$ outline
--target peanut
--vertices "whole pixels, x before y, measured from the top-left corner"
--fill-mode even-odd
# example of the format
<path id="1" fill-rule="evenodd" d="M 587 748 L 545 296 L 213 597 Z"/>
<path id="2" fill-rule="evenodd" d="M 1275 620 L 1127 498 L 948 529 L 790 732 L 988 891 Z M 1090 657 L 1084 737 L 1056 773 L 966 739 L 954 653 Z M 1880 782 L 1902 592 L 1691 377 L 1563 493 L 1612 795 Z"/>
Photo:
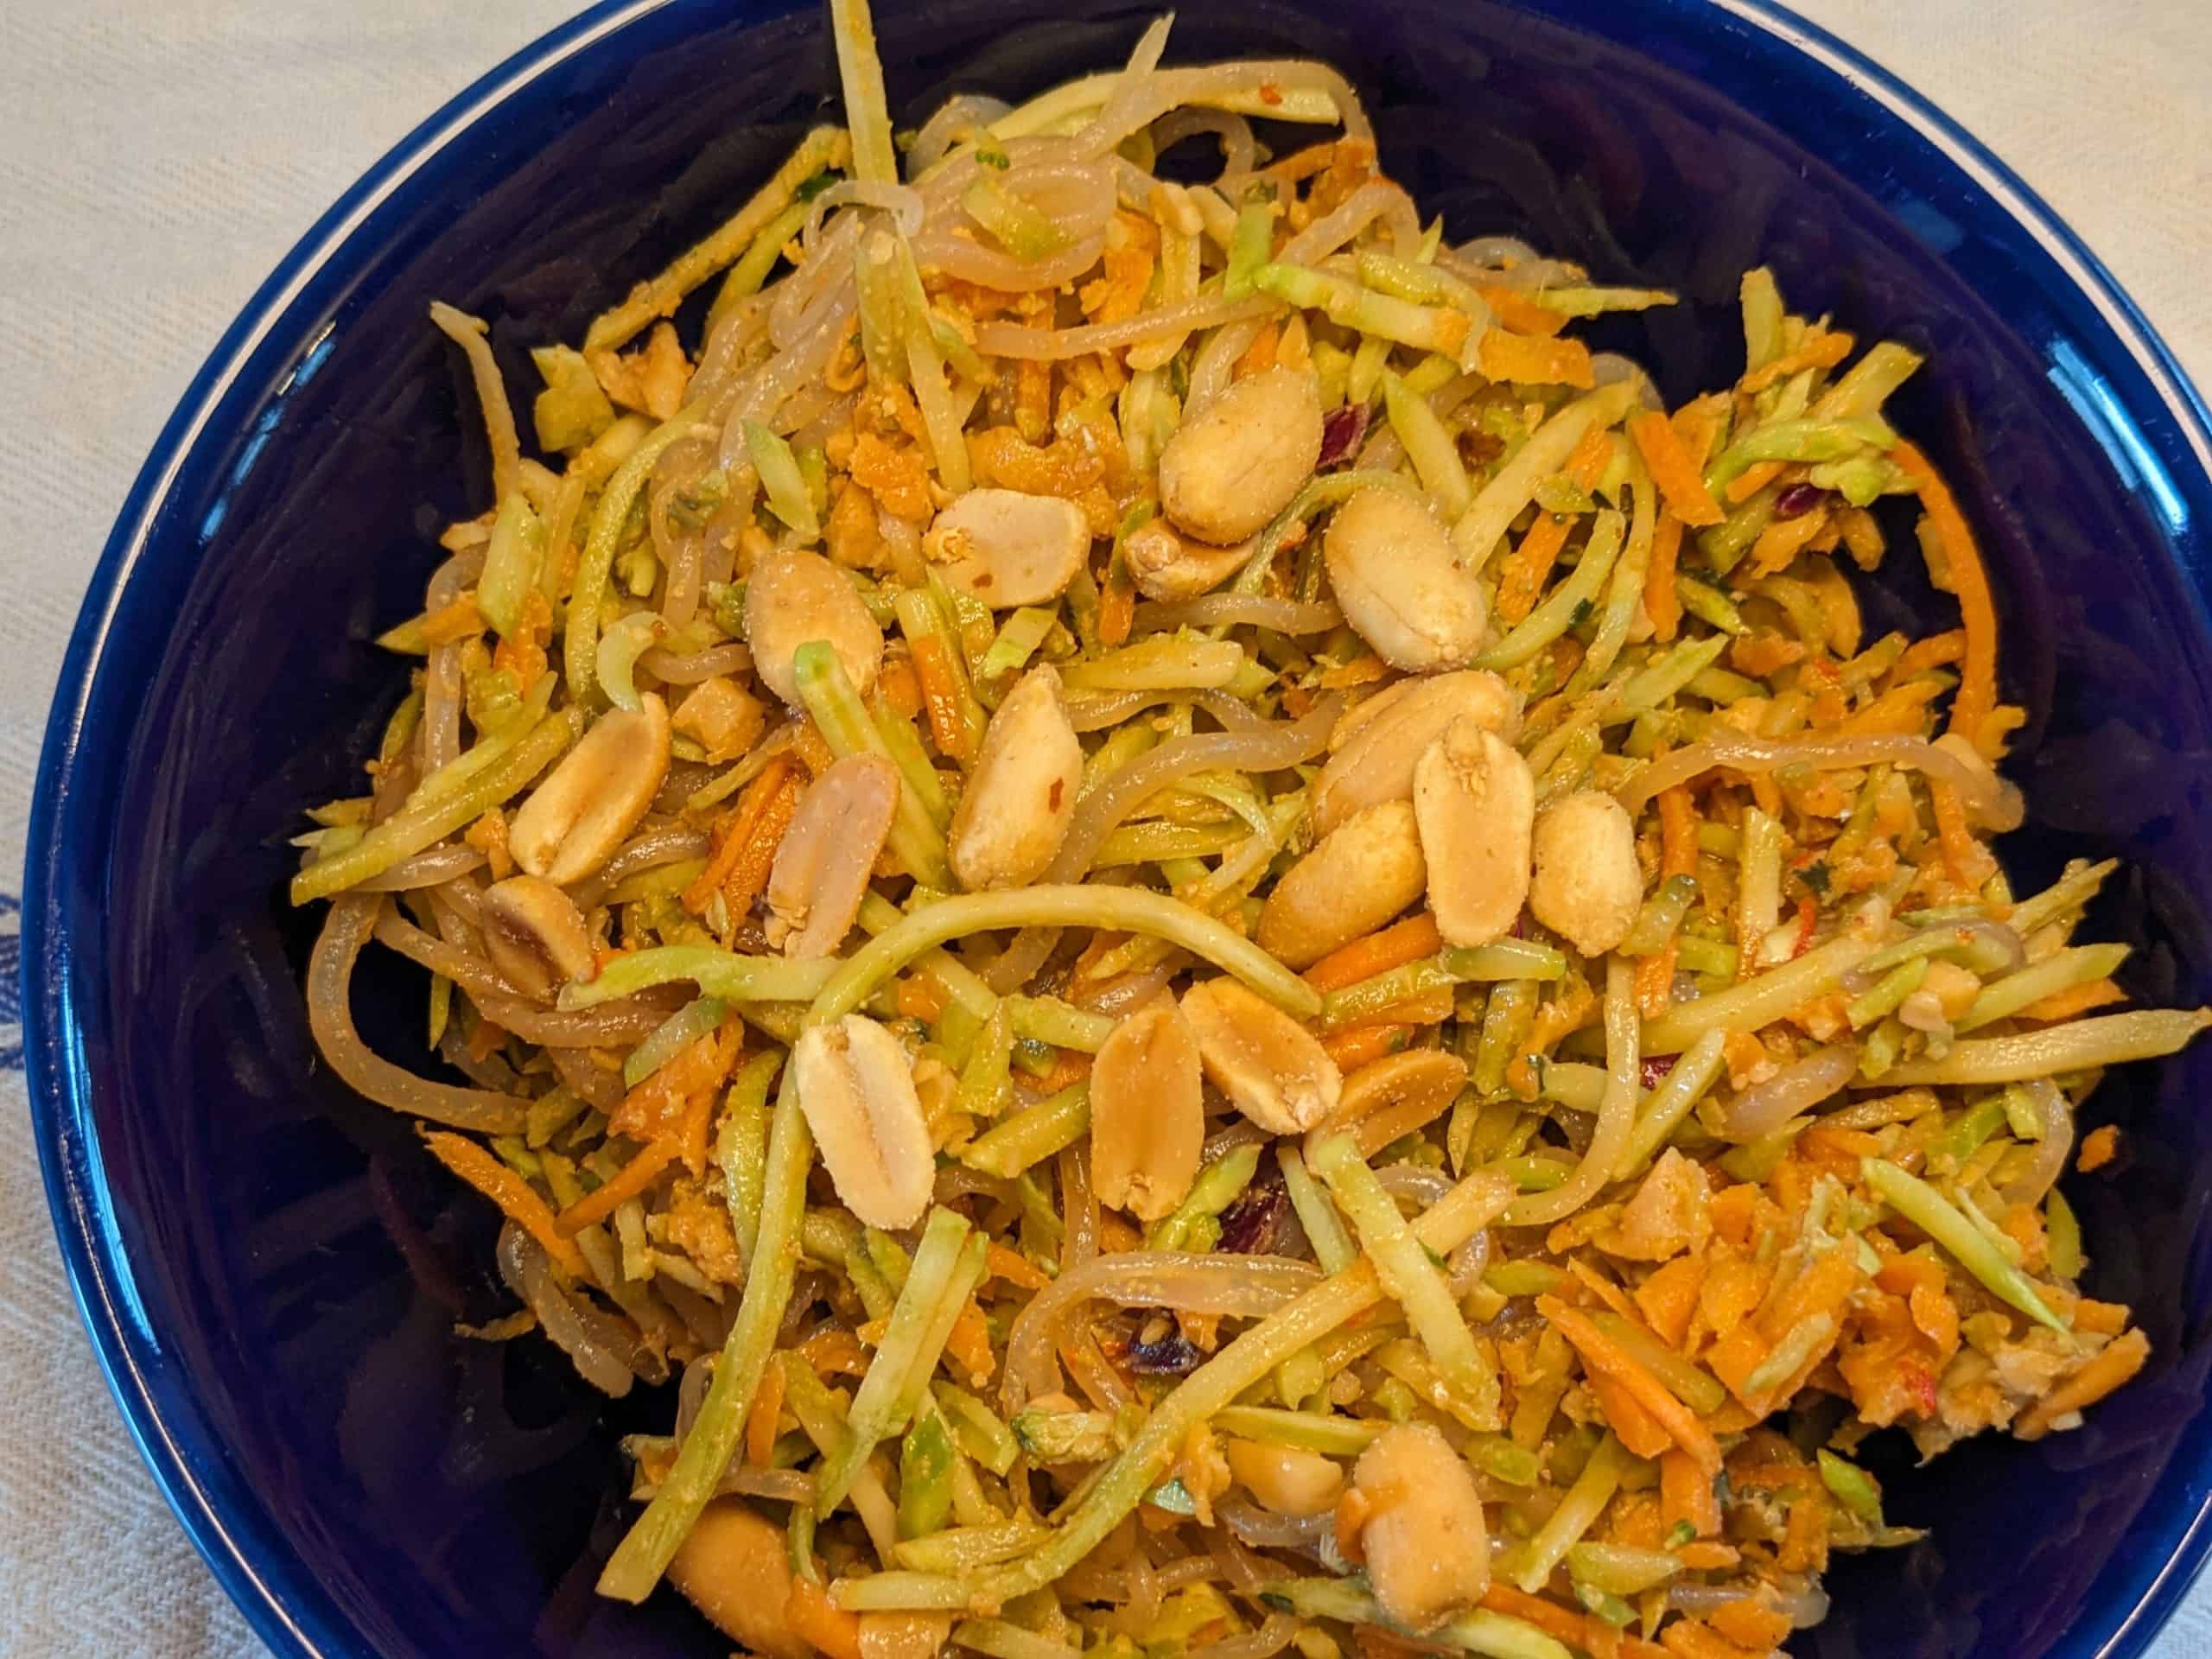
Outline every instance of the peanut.
<path id="1" fill-rule="evenodd" d="M 1370 487 L 1353 495 L 1335 511 L 1325 536 L 1324 555 L 1330 583 L 1347 622 L 1384 660 L 1403 670 L 1424 671 L 1463 666 L 1482 648 L 1488 610 L 1478 577 L 1461 563 L 1446 530 L 1421 505 L 1393 491 Z"/>
<path id="2" fill-rule="evenodd" d="M 1643 880 L 1636 853 L 1633 823 L 1625 810 L 1609 794 L 1586 790 L 1568 796 L 1546 809 L 1535 820 L 1532 836 L 1533 869 L 1528 903 L 1536 919 L 1567 938 L 1585 957 L 1594 959 L 1618 946 L 1636 918 L 1643 897 Z"/>
<path id="3" fill-rule="evenodd" d="M 1503 937 L 1517 919 L 1530 885 L 1535 786 L 1529 767 L 1518 751 L 1469 717 L 1461 716 L 1421 755 L 1415 770 L 1414 807 L 1427 863 L 1429 901 L 1441 936 L 1451 944 L 1472 947 Z"/>
<path id="4" fill-rule="evenodd" d="M 1419 900 L 1429 875 L 1413 807 L 1402 801 L 1389 801 L 1364 809 L 1332 830 L 1281 877 L 1261 913 L 1255 938 L 1262 947 L 1293 968 L 1305 968 L 1341 945 L 1374 931 Z"/>
<path id="5" fill-rule="evenodd" d="M 1071 500 L 1001 488 L 976 488 L 956 499 L 938 517 L 921 543 L 925 554 L 948 583 L 996 610 L 1045 603 L 1058 599 L 1083 563 L 1092 542 L 1088 522 L 1081 508 Z"/>
<path id="6" fill-rule="evenodd" d="M 798 703 L 793 658 L 800 646 L 817 639 L 829 642 L 855 690 L 865 697 L 874 685 L 882 658 L 883 637 L 849 577 L 818 553 L 795 548 L 768 553 L 753 570 L 746 593 L 746 632 L 760 681 L 788 704 Z"/>
<path id="7" fill-rule="evenodd" d="M 1398 681 L 1347 712 L 1331 735 L 1331 758 L 1314 784 L 1313 819 L 1316 833 L 1325 835 L 1363 808 L 1384 801 L 1412 799 L 1418 760 L 1429 746 L 1463 715 L 1510 743 L 1519 733 L 1520 700 L 1502 678 L 1486 671 L 1471 670 Z"/>
<path id="8" fill-rule="evenodd" d="M 1083 753 L 1063 702 L 1058 672 L 1047 664 L 1030 670 L 1005 698 L 989 721 L 978 760 L 950 826 L 949 849 L 953 870 L 968 890 L 1020 886 L 1035 880 L 1052 861 L 1066 833 L 1082 772 Z"/>
<path id="9" fill-rule="evenodd" d="M 518 810 L 509 825 L 508 849 L 524 872 L 567 887 L 593 874 L 611 857 L 647 810 L 666 776 L 670 760 L 671 725 L 664 702 L 656 693 L 644 693 L 635 710 L 613 709 L 601 715 Z"/>
<path id="10" fill-rule="evenodd" d="M 1201 982 L 1185 993 L 1180 1007 L 1195 1032 L 1205 1075 L 1249 1120 L 1271 1134 L 1300 1134 L 1332 1114 L 1338 1104 L 1343 1083 L 1339 1069 L 1311 1032 L 1234 979 L 1221 977 Z"/>
<path id="11" fill-rule="evenodd" d="M 1224 547 L 1252 536 L 1275 517 L 1310 477 L 1319 459 L 1322 439 L 1322 417 L 1314 376 L 1301 371 L 1280 367 L 1248 376 L 1186 417 L 1160 453 L 1159 475 L 1163 506 L 1177 527 L 1204 542 Z"/>

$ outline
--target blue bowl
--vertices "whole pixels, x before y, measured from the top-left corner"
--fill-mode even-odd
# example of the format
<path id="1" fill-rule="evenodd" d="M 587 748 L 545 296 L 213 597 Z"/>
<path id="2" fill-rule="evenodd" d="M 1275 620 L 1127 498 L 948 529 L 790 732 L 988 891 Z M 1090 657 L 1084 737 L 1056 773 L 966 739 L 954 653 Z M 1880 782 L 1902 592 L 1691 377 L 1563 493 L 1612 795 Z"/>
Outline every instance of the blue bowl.
<path id="1" fill-rule="evenodd" d="M 315 1059 L 296 987 L 312 924 L 283 902 L 302 804 L 352 791 L 399 682 L 369 638 L 415 607 L 440 525 L 488 500 L 487 461 L 460 365 L 423 322 L 434 296 L 481 312 L 516 385 L 531 344 L 564 339 L 739 200 L 820 113 L 836 78 L 818 11 L 760 0 L 634 0 L 599 7 L 497 69 L 403 143 L 314 228 L 235 323 L 160 439 L 108 543 L 72 644 L 38 780 L 25 926 L 35 1118 L 58 1234 L 85 1317 L 131 1431 L 189 1533 L 264 1639 L 283 1655 L 710 1655 L 728 1647 L 670 1595 L 639 1611 L 599 1602 L 589 1586 L 627 1515 L 616 1435 L 667 1421 L 666 1398 L 608 1406 L 541 1344 L 472 1344 L 450 1327 L 497 1312 L 487 1209 L 429 1166 L 407 1124 L 352 1097 Z M 2133 988 L 2161 1003 L 2212 997 L 2212 838 L 2200 826 L 2212 735 L 2212 634 L 2202 601 L 2212 500 L 2206 412 L 2140 316 L 2088 251 L 2000 164 L 1910 92 L 1822 33 L 1758 0 L 1399 0 L 1387 8 L 1266 0 L 1183 7 L 1177 57 L 1306 53 L 1338 63 L 1367 93 L 1390 169 L 1460 235 L 1510 230 L 1616 280 L 1680 289 L 1689 303 L 1611 327 L 1676 400 L 1738 372 L 1737 275 L 1770 262 L 1795 306 L 1932 353 L 1896 411 L 1956 481 L 2001 579 L 2007 693 L 2031 711 L 2012 769 L 2027 787 L 2031 823 L 2007 854 L 2024 884 L 2079 853 L 2129 861 L 2095 924 L 2137 944 Z M 2096 1255 L 2094 1290 L 2135 1304 L 2157 1347 L 2149 1371 L 2076 1432 L 2031 1446 L 1977 1442 L 1923 1474 L 1891 1469 L 1893 1517 L 1932 1529 L 1915 1549 L 1839 1564 L 1832 1620 L 1792 1646 L 1811 1656 L 2118 1656 L 2141 1652 L 2212 1539 L 2207 1192 L 2212 1050 L 2113 1077 L 2094 1110 L 2128 1126 L 2126 1157 L 2069 1187 Z M 893 107 L 911 118 L 956 89 L 1019 96 L 1121 59 L 1152 6 L 1122 0 L 939 0 L 881 10 Z M 420 1058 L 420 984 L 386 963 L 364 970 L 363 1027 L 385 1052 Z M 1947 614 L 1898 556 L 1867 601 L 1877 624 Z"/>

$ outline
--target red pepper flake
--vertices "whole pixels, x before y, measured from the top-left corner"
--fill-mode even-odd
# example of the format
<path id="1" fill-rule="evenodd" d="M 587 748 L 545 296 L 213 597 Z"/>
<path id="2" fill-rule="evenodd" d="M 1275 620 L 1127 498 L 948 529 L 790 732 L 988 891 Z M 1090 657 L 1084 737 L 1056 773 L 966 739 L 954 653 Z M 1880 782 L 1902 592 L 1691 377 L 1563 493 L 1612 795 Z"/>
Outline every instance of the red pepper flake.
<path id="1" fill-rule="evenodd" d="M 1259 89 L 1260 96 L 1262 101 L 1271 106 L 1280 105 L 1283 101 L 1283 96 L 1279 88 L 1272 82 L 1262 82 Z"/>
<path id="2" fill-rule="evenodd" d="M 1801 898 L 1796 900 L 1798 931 L 1791 950 L 1792 961 L 1809 949 L 1815 931 L 1817 915 L 1816 906 L 1811 898 Z"/>

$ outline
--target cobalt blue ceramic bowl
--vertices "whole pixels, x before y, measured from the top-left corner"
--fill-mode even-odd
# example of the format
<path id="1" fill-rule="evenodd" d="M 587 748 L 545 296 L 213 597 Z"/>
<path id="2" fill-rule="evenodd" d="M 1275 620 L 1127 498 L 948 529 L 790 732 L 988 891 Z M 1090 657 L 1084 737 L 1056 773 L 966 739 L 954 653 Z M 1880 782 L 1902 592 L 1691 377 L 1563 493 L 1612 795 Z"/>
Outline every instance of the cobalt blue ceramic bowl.
<path id="1" fill-rule="evenodd" d="M 626 1516 L 616 1435 L 667 1418 L 665 1399 L 608 1408 L 541 1344 L 460 1342 L 452 1324 L 496 1312 L 486 1209 L 429 1166 L 406 1124 L 351 1097 L 315 1063 L 296 987 L 310 928 L 282 899 L 302 804 L 346 792 L 396 696 L 396 671 L 365 642 L 418 601 L 437 527 L 488 499 L 486 459 L 459 364 L 423 322 L 434 296 L 484 313 L 516 385 L 530 344 L 563 340 L 741 200 L 822 111 L 836 79 L 819 12 L 798 0 L 633 0 L 599 7 L 496 70 L 410 138 L 331 210 L 257 295 L 192 388 L 134 488 L 92 586 L 56 700 L 38 788 L 25 923 L 35 1122 L 60 1243 L 88 1325 L 134 1435 L 195 1542 L 263 1636 L 283 1655 L 709 1655 L 728 1647 L 669 1596 L 640 1611 L 599 1603 L 589 1586 Z M 2075 238 L 1967 135 L 1839 42 L 1758 0 L 1227 1 L 1182 6 L 1178 58 L 1306 53 L 1341 65 L 1368 96 L 1389 168 L 1460 236 L 1514 231 L 1613 280 L 1681 289 L 1689 303 L 1614 327 L 1675 401 L 1737 372 L 1737 275 L 1770 262 L 1795 306 L 1932 353 L 1897 411 L 1955 480 L 2002 578 L 2008 694 L 2031 710 L 2016 761 L 2032 820 L 2010 852 L 2023 882 L 2078 853 L 2130 861 L 2096 923 L 2136 943 L 2135 989 L 2161 1003 L 2212 998 L 2212 836 L 2202 815 L 2212 737 L 2212 632 L 2202 601 L 2212 508 L 2206 412 L 2134 308 Z M 2094 1290 L 2136 1304 L 2157 1348 L 2149 1372 L 2075 1434 L 1967 1448 L 1923 1475 L 1893 1470 L 1893 1517 L 1932 1529 L 1921 1547 L 1837 1567 L 1833 1619 L 1792 1646 L 1821 1656 L 2120 1656 L 2141 1652 L 2212 1539 L 2212 1419 L 2207 1413 L 2212 1051 L 2113 1077 L 2094 1110 L 2129 1126 L 2121 1164 L 2069 1185 L 2096 1255 Z M 1018 97 L 1123 56 L 1148 0 L 931 0 L 880 10 L 893 107 L 910 120 L 957 89 Z M 386 1052 L 419 1054 L 419 987 L 395 970 L 366 975 L 363 1025 Z M 1943 611 L 1897 559 L 1870 605 L 1878 621 Z"/>

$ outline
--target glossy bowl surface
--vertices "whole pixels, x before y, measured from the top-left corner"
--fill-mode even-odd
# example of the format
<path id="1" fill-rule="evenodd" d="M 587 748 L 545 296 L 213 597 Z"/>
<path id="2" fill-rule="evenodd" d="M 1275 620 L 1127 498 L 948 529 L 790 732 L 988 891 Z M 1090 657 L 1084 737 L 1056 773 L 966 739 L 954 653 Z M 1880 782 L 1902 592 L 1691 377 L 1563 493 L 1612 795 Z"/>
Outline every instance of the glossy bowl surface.
<path id="1" fill-rule="evenodd" d="M 497 1311 L 486 1209 L 429 1166 L 406 1124 L 354 1100 L 315 1063 L 296 986 L 311 928 L 281 898 L 301 807 L 351 789 L 400 678 L 368 639 L 416 607 L 440 525 L 487 500 L 487 461 L 459 364 L 423 320 L 433 296 L 484 313 L 516 387 L 531 343 L 578 338 L 588 318 L 726 213 L 822 113 L 836 78 L 817 10 L 753 0 L 601 5 L 499 67 L 406 142 L 332 209 L 251 302 L 186 397 L 123 510 L 73 637 L 40 773 L 25 921 L 35 1112 L 59 1235 L 85 1315 L 131 1429 L 194 1541 L 264 1637 L 282 1655 L 710 1655 L 728 1649 L 671 1596 L 636 1611 L 596 1601 L 589 1585 L 624 1521 L 617 1433 L 666 1421 L 665 1398 L 605 1408 L 540 1344 L 467 1344 L 450 1326 Z M 2162 1003 L 2212 997 L 2212 838 L 2203 812 L 2212 734 L 2212 638 L 2203 600 L 2212 498 L 2205 412 L 2157 340 L 2087 251 L 1988 155 L 1911 93 L 1818 30 L 1755 0 L 1393 0 L 1184 5 L 1174 60 L 1294 52 L 1338 62 L 1368 96 L 1390 168 L 1460 236 L 1507 230 L 1618 280 L 1680 288 L 1689 303 L 1611 327 L 1676 400 L 1737 372 L 1737 275 L 1771 261 L 1794 306 L 1933 353 L 1898 413 L 1947 469 L 1984 537 L 2005 593 L 2007 694 L 2032 711 L 2016 759 L 2032 819 L 2008 855 L 2024 887 L 2079 852 L 2130 861 L 2095 919 L 2137 944 L 2133 987 Z M 1891 1470 L 1892 1516 L 1934 1529 L 1915 1549 L 1838 1567 L 1833 1619 L 1792 1646 L 1814 1656 L 2113 1656 L 2139 1653 L 2204 1554 L 2212 1440 L 2207 1413 L 2212 1049 L 2113 1078 L 2094 1110 L 2129 1126 L 2121 1166 L 2070 1185 L 2096 1256 L 2095 1290 L 2139 1305 L 2157 1348 L 2150 1372 L 2076 1434 L 1963 1450 L 1928 1475 Z M 879 9 L 894 110 L 911 120 L 955 89 L 1018 96 L 1121 59 L 1151 9 L 1121 0 L 934 0 Z M 363 972 L 362 1024 L 387 1052 L 419 1054 L 420 985 L 384 963 Z M 1942 612 L 1899 556 L 1866 601 L 1875 624 Z"/>

